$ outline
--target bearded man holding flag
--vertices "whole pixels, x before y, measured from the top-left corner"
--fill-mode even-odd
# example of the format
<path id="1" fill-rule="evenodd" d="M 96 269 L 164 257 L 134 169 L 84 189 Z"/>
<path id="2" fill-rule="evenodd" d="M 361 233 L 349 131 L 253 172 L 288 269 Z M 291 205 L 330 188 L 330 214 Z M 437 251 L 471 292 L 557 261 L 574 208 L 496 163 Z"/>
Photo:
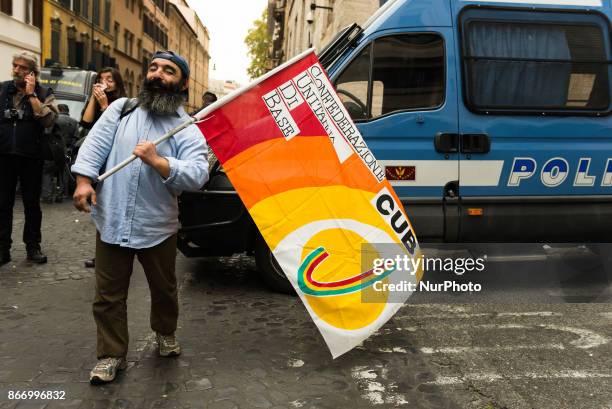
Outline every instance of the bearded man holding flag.
<path id="1" fill-rule="evenodd" d="M 286 62 L 248 85 L 222 98 L 157 139 L 155 145 L 164 146 L 166 140 L 196 126 L 213 150 L 276 260 L 302 300 L 335 359 L 358 345 L 380 328 L 399 310 L 423 276 L 422 252 L 410 221 L 385 174 L 384 166 L 378 163 L 333 87 L 314 51 L 310 49 Z M 136 150 L 134 155 L 115 165 L 97 178 L 100 182 L 133 166 L 140 154 Z M 402 267 L 392 260 L 411 259 L 410 267 Z M 384 261 L 384 270 L 380 271 L 380 261 Z"/>
<path id="2" fill-rule="evenodd" d="M 190 119 L 182 105 L 188 90 L 189 66 L 185 59 L 170 51 L 158 51 L 152 57 L 138 100 L 138 107 L 130 111 L 124 108 L 133 101 L 122 98 L 112 103 L 93 127 L 81 149 L 72 170 L 77 177 L 77 187 L 74 194 L 74 205 L 78 210 L 91 213 L 97 229 L 96 240 L 96 293 L 93 305 L 93 313 L 97 328 L 97 362 L 90 375 L 90 383 L 97 384 L 113 381 L 118 370 L 125 368 L 128 345 L 127 308 L 126 303 L 134 255 L 142 265 L 151 291 L 151 327 L 156 332 L 160 356 L 176 356 L 182 352 L 175 336 L 178 316 L 178 297 L 175 271 L 176 235 L 179 226 L 177 196 L 184 190 L 198 190 L 208 179 L 207 144 L 195 126 L 186 126 L 158 147 L 152 141 Z M 115 166 L 132 153 L 138 158 L 120 171 L 112 178 L 98 184 L 95 190 L 92 185 L 104 170 Z"/>

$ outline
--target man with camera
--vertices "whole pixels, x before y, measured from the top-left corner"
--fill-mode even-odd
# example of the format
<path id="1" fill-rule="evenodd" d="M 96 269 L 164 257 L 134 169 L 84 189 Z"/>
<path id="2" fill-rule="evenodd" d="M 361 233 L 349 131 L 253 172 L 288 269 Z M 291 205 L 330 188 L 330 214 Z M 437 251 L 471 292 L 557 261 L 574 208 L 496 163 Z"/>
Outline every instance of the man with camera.
<path id="1" fill-rule="evenodd" d="M 52 90 L 41 86 L 37 81 L 39 70 L 37 57 L 27 52 L 21 52 L 13 56 L 12 67 L 12 80 L 0 83 L 0 266 L 12 260 L 10 255 L 13 214 L 17 182 L 20 183 L 25 216 L 23 239 L 26 246 L 28 261 L 41 264 L 47 262 L 47 258 L 40 250 L 42 213 L 40 207 L 40 201 L 43 160 L 43 145 L 44 130 L 54 125 L 57 115 Z"/>

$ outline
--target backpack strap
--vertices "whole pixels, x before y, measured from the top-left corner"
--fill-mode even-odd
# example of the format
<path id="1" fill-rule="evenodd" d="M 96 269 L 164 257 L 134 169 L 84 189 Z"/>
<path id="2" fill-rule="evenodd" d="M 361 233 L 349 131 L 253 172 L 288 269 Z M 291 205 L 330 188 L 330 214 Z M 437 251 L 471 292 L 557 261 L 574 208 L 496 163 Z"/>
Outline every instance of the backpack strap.
<path id="1" fill-rule="evenodd" d="M 129 98 L 124 102 L 119 119 L 120 120 L 129 115 L 139 106 L 139 103 L 138 98 Z"/>
<path id="2" fill-rule="evenodd" d="M 119 120 L 120 121 L 125 117 L 129 115 L 139 106 L 139 102 L 137 98 L 127 98 L 124 103 L 122 107 L 120 115 Z M 106 169 L 106 166 L 108 158 L 107 158 L 99 171 L 100 175 L 104 173 Z M 113 138 L 113 145 L 116 137 L 116 132 Z"/>

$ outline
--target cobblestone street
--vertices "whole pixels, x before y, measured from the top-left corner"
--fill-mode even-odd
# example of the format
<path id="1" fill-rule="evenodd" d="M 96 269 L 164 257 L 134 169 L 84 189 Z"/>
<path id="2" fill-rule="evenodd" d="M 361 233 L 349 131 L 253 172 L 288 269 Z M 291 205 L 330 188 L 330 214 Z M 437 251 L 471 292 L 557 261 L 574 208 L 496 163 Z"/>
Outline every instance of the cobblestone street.
<path id="1" fill-rule="evenodd" d="M 0 408 L 341 408 L 398 407 L 421 408 L 598 408 L 612 408 L 612 307 L 608 304 L 426 304 L 406 305 L 388 324 L 362 346 L 333 361 L 299 298 L 270 292 L 256 277 L 254 261 L 247 256 L 219 259 L 186 259 L 180 253 L 177 259 L 181 312 L 177 334 L 184 350 L 179 358 L 157 358 L 154 338 L 148 323 L 150 297 L 144 275 L 138 263 L 132 281 L 128 304 L 131 337 L 128 369 L 112 384 L 100 387 L 89 386 L 88 374 L 95 361 L 95 328 L 91 312 L 94 287 L 93 269 L 85 269 L 82 261 L 93 256 L 94 229 L 88 215 L 80 214 L 69 203 L 43 206 L 43 249 L 50 259 L 47 265 L 26 264 L 24 247 L 20 240 L 23 219 L 21 205 L 16 205 L 13 261 L 0 269 Z M 9 400 L 9 391 L 33 391 L 65 391 L 65 400 Z"/>

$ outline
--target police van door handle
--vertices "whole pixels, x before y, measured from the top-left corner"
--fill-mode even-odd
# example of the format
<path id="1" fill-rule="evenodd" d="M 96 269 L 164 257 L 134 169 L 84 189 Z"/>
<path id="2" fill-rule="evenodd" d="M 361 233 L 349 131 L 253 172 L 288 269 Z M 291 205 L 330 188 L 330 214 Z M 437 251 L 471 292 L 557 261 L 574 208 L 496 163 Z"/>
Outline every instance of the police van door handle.
<path id="1" fill-rule="evenodd" d="M 489 153 L 491 145 L 490 137 L 485 133 L 470 133 L 468 134 L 461 134 L 461 153 L 471 154 L 472 153 Z"/>
<path id="2" fill-rule="evenodd" d="M 456 133 L 444 133 L 440 132 L 435 135 L 434 144 L 435 148 L 438 153 L 457 153 L 459 150 L 459 135 Z"/>

